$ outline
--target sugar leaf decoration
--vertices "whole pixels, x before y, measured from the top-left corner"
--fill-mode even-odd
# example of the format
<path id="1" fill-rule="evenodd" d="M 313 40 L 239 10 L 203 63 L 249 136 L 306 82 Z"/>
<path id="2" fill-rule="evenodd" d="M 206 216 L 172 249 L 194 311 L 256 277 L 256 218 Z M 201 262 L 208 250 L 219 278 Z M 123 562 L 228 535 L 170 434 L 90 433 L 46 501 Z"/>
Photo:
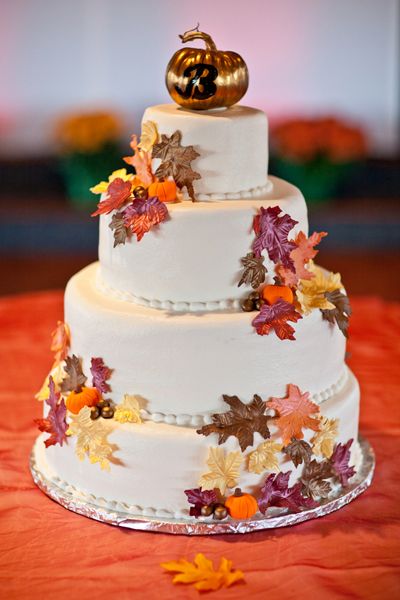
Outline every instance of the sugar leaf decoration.
<path id="1" fill-rule="evenodd" d="M 282 212 L 279 206 L 265 208 L 261 207 L 259 214 L 254 217 L 253 226 L 256 238 L 253 244 L 253 249 L 255 256 L 260 257 L 263 250 L 267 250 L 270 260 L 276 263 L 281 263 L 286 267 L 294 271 L 294 263 L 290 256 L 291 251 L 296 248 L 295 241 L 288 241 L 288 235 L 291 230 L 298 222 L 294 220 L 287 214 L 283 214 L 279 216 Z"/>
<path id="2" fill-rule="evenodd" d="M 330 458 L 333 452 L 336 438 L 338 434 L 338 419 L 331 419 L 321 416 L 320 419 L 320 430 L 311 438 L 312 450 L 315 456 L 322 456 L 326 458 Z"/>
<path id="3" fill-rule="evenodd" d="M 337 444 L 330 458 L 330 463 L 332 467 L 333 473 L 343 486 L 347 486 L 349 479 L 355 474 L 355 470 L 354 466 L 349 466 L 350 456 L 350 448 L 353 442 L 353 439 L 351 439 L 345 444 Z"/>
<path id="4" fill-rule="evenodd" d="M 136 174 L 142 185 L 147 186 L 151 184 L 154 180 L 154 176 L 152 172 L 151 159 L 150 153 L 139 148 L 139 146 L 136 135 L 133 135 L 131 139 L 130 146 L 133 151 L 133 156 L 124 157 L 124 161 L 128 164 L 134 167 Z"/>
<path id="5" fill-rule="evenodd" d="M 114 413 L 114 420 L 121 423 L 142 423 L 142 419 L 140 413 L 140 406 L 137 398 L 133 395 L 125 394 L 122 403 L 118 404 Z"/>
<path id="6" fill-rule="evenodd" d="M 315 459 L 306 464 L 301 477 L 302 491 L 307 497 L 315 499 L 320 498 L 326 498 L 332 490 L 329 480 L 332 476 L 332 467 L 328 461 L 317 462 Z"/>
<path id="7" fill-rule="evenodd" d="M 39 430 L 50 434 L 50 437 L 44 441 L 45 446 L 48 447 L 57 444 L 62 446 L 66 438 L 66 433 L 68 426 L 66 422 L 66 408 L 65 403 L 59 392 L 56 391 L 53 378 L 50 375 L 48 384 L 49 394 L 45 402 L 49 405 L 50 409 L 48 413 L 47 418 L 35 419 L 35 422 L 38 426 Z"/>
<path id="8" fill-rule="evenodd" d="M 221 494 L 225 494 L 226 489 L 236 487 L 239 477 L 240 469 L 243 459 L 240 451 L 225 453 L 223 449 L 218 447 L 210 447 L 207 465 L 211 470 L 201 476 L 198 483 L 202 490 L 208 490 L 219 489 Z"/>
<path id="9" fill-rule="evenodd" d="M 145 152 L 150 152 L 154 144 L 158 141 L 159 135 L 156 123 L 153 121 L 149 120 L 142 123 L 142 128 L 140 140 L 138 147 Z"/>
<path id="10" fill-rule="evenodd" d="M 45 379 L 41 388 L 35 396 L 36 400 L 42 401 L 46 400 L 49 396 L 49 377 L 51 376 L 55 385 L 55 389 L 59 392 L 59 387 L 64 378 L 66 374 L 64 370 L 64 362 L 62 361 L 54 366 L 51 370 L 49 374 Z"/>
<path id="11" fill-rule="evenodd" d="M 303 317 L 296 310 L 294 305 L 285 301 L 283 298 L 279 298 L 274 304 L 270 305 L 266 303 L 262 305 L 259 313 L 252 322 L 253 325 L 259 335 L 268 335 L 272 329 L 276 334 L 280 339 L 295 340 L 294 334 L 295 332 L 294 328 L 288 322 L 296 322 Z"/>
<path id="12" fill-rule="evenodd" d="M 126 169 L 124 168 L 115 171 L 110 175 L 107 182 L 103 181 L 98 184 L 90 189 L 91 192 L 95 194 L 102 194 L 106 192 L 110 183 L 117 179 L 121 179 L 124 181 L 131 181 L 134 186 L 134 182 L 135 176 L 131 173 L 127 173 Z"/>
<path id="13" fill-rule="evenodd" d="M 329 303 L 330 303 L 335 307 L 332 309 L 323 309 L 321 310 L 323 318 L 324 319 L 333 324 L 336 322 L 340 330 L 341 330 L 345 337 L 348 337 L 349 318 L 351 314 L 351 309 L 350 302 L 347 296 L 338 289 L 337 290 L 325 292 L 325 297 Z"/>
<path id="14" fill-rule="evenodd" d="M 92 377 L 92 385 L 101 393 L 106 393 L 112 390 L 107 381 L 111 376 L 112 372 L 110 368 L 105 365 L 103 359 L 99 357 L 95 357 L 91 359 L 91 365 L 90 370 Z"/>
<path id="15" fill-rule="evenodd" d="M 284 448 L 284 452 L 289 456 L 293 463 L 295 467 L 296 467 L 303 463 L 308 464 L 311 458 L 312 454 L 312 448 L 308 443 L 303 440 L 292 438 L 291 442 Z"/>
<path id="16" fill-rule="evenodd" d="M 237 396 L 233 396 L 223 395 L 223 399 L 229 405 L 230 410 L 224 413 L 216 414 L 212 415 L 212 423 L 204 426 L 196 432 L 207 436 L 213 433 L 217 433 L 219 437 L 218 442 L 220 444 L 224 443 L 231 435 L 237 438 L 242 452 L 249 446 L 253 445 L 254 432 L 258 432 L 265 439 L 270 437 L 270 433 L 268 427 L 268 421 L 269 417 L 265 414 L 266 408 L 266 404 L 258 395 L 254 395 L 253 400 L 247 404 L 243 403 Z"/>
<path id="17" fill-rule="evenodd" d="M 256 257 L 254 253 L 250 251 L 245 257 L 241 258 L 241 262 L 244 268 L 241 278 L 238 284 L 238 288 L 239 287 L 244 284 L 249 285 L 254 289 L 257 289 L 265 280 L 267 270 L 263 263 L 265 258 L 262 256 Z"/>
<path id="18" fill-rule="evenodd" d="M 169 215 L 168 210 L 165 203 L 161 202 L 157 197 L 152 197 L 145 199 L 137 199 L 124 210 L 123 214 L 125 227 L 130 230 L 131 233 L 136 235 L 138 242 L 142 239 L 144 235 L 154 227 L 167 219 Z"/>
<path id="19" fill-rule="evenodd" d="M 313 273 L 306 269 L 305 265 L 319 253 L 314 247 L 319 244 L 322 239 L 327 236 L 327 232 L 314 232 L 309 238 L 301 230 L 297 235 L 294 241 L 297 246 L 290 252 L 290 257 L 293 262 L 294 267 L 294 271 L 281 264 L 276 267 L 276 272 L 283 284 L 286 285 L 292 286 L 296 285 L 299 279 L 303 279 L 307 280 L 313 278 Z"/>
<path id="20" fill-rule="evenodd" d="M 162 133 L 161 140 L 152 147 L 152 159 L 160 158 L 161 162 L 154 175 L 159 179 L 164 180 L 172 177 L 179 189 L 186 188 L 191 199 L 195 202 L 195 194 L 193 184 L 194 181 L 200 179 L 200 174 L 194 171 L 191 166 L 192 161 L 201 155 L 191 145 L 182 147 L 181 143 L 182 135 L 178 129 L 170 137 Z"/>
<path id="21" fill-rule="evenodd" d="M 97 216 L 103 214 L 108 214 L 114 210 L 119 209 L 131 196 L 132 185 L 131 181 L 124 181 L 120 178 L 115 178 L 108 186 L 106 196 L 98 205 L 97 210 L 90 216 Z"/>
<path id="22" fill-rule="evenodd" d="M 109 224 L 109 228 L 113 231 L 114 241 L 113 247 L 115 248 L 116 246 L 121 244 L 125 244 L 126 240 L 131 236 L 131 232 L 125 224 L 124 216 L 122 212 L 118 212 L 114 214 L 113 213 L 111 221 Z"/>
<path id="23" fill-rule="evenodd" d="M 326 293 L 342 289 L 341 277 L 339 273 L 329 273 L 325 274 L 323 270 L 310 261 L 308 269 L 313 275 L 312 279 L 308 280 L 301 279 L 296 294 L 298 301 L 304 314 L 309 314 L 313 309 L 330 310 L 335 309 L 335 305 L 327 298 Z"/>
<path id="24" fill-rule="evenodd" d="M 278 454 L 282 449 L 282 444 L 272 440 L 268 440 L 261 443 L 254 451 L 249 454 L 249 459 L 248 468 L 249 472 L 260 474 L 266 471 L 279 472 L 279 465 Z"/>
<path id="25" fill-rule="evenodd" d="M 278 416 L 275 420 L 274 423 L 278 428 L 282 437 L 284 445 L 290 444 L 292 438 L 299 439 L 303 439 L 303 428 L 311 429 L 314 431 L 319 431 L 320 425 L 319 419 L 311 416 L 319 413 L 319 406 L 314 403 L 309 399 L 310 395 L 308 392 L 302 393 L 297 385 L 289 384 L 288 389 L 288 395 L 283 398 L 271 398 L 267 403 L 267 407 L 276 411 Z"/>
<path id="26" fill-rule="evenodd" d="M 107 470 L 111 469 L 109 463 L 112 456 L 113 449 L 107 438 L 109 431 L 100 420 L 91 420 L 91 407 L 84 406 L 77 415 L 71 414 L 71 421 L 67 433 L 69 436 L 77 436 L 75 452 L 80 460 L 84 460 L 87 455 L 91 463 L 99 463 L 102 470 Z"/>
<path id="27" fill-rule="evenodd" d="M 66 376 L 62 381 L 60 385 L 60 390 L 65 393 L 71 391 L 80 392 L 86 381 L 87 377 L 83 374 L 80 359 L 76 355 L 72 355 L 72 357 L 66 357 L 64 369 Z"/>
<path id="28" fill-rule="evenodd" d="M 70 330 L 68 325 L 62 321 L 58 321 L 55 330 L 51 333 L 51 338 L 52 336 L 50 350 L 54 353 L 54 367 L 67 357 L 70 344 Z"/>
<path id="29" fill-rule="evenodd" d="M 195 557 L 193 563 L 182 558 L 177 561 L 172 561 L 161 563 L 161 567 L 170 572 L 177 573 L 172 580 L 174 584 L 182 583 L 183 584 L 193 584 L 198 591 L 214 591 L 224 587 L 229 587 L 236 582 L 244 579 L 244 574 L 239 570 L 233 570 L 233 562 L 222 557 L 218 569 L 214 569 L 213 563 L 202 554 L 198 553 Z"/>
<path id="30" fill-rule="evenodd" d="M 295 512 L 304 509 L 313 508 L 319 504 L 311 498 L 307 498 L 301 493 L 302 483 L 300 482 L 289 488 L 289 480 L 291 471 L 285 473 L 281 472 L 276 475 L 272 474 L 268 476 L 261 490 L 260 498 L 258 500 L 258 505 L 261 513 L 265 514 L 267 509 L 274 506 L 279 507 L 286 507 Z"/>
<path id="31" fill-rule="evenodd" d="M 199 488 L 194 489 L 184 490 L 185 495 L 186 494 L 188 502 L 194 506 L 190 506 L 190 516 L 199 517 L 201 514 L 201 508 L 206 505 L 210 505 L 216 503 L 218 500 L 218 496 L 215 490 L 202 490 Z"/>

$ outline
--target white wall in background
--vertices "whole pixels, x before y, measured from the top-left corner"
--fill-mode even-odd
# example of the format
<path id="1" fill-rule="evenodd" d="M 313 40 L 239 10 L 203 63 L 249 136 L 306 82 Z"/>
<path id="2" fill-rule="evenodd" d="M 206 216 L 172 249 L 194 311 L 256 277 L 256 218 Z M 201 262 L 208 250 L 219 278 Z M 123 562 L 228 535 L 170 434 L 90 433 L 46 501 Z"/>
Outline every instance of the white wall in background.
<path id="1" fill-rule="evenodd" d="M 170 101 L 163 82 L 165 65 L 180 43 L 176 35 L 200 23 L 202 29 L 212 34 L 218 46 L 242 53 L 250 69 L 251 82 L 245 103 L 263 108 L 271 116 L 296 113 L 334 113 L 349 117 L 366 126 L 376 152 L 393 153 L 398 143 L 399 94 L 399 47 L 400 12 L 398 0 L 217 0 L 63 0 L 0 0 L 0 154 L 45 152 L 51 147 L 53 120 L 60 113 L 93 105 L 120 110 L 126 118 L 127 130 L 138 130 L 141 113 L 146 105 Z"/>

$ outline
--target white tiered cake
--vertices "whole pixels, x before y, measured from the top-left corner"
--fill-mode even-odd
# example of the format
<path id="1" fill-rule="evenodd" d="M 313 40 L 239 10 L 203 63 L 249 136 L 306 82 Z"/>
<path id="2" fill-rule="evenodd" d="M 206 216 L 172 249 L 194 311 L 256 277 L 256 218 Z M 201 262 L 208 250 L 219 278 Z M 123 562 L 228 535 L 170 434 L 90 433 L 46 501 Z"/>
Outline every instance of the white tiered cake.
<path id="1" fill-rule="evenodd" d="M 307 208 L 301 192 L 287 182 L 267 176 L 268 156 L 267 120 L 263 112 L 239 105 L 219 110 L 191 111 L 175 105 L 150 106 L 144 114 L 142 139 L 138 147 L 134 138 L 136 177 L 120 170 L 94 191 L 101 191 L 99 260 L 71 278 L 65 293 L 65 324 L 59 324 L 53 343 L 56 357 L 49 391 L 47 380 L 39 397 L 47 400 L 40 428 L 52 436 L 47 448 L 40 437 L 36 447 L 37 465 L 46 476 L 81 501 L 122 510 L 132 516 L 210 520 L 214 518 L 240 519 L 253 517 L 256 510 L 268 515 L 269 508 L 303 510 L 317 505 L 352 477 L 362 461 L 358 444 L 359 388 L 356 380 L 345 364 L 345 335 L 349 310 L 339 277 L 317 268 L 311 259 L 321 235 L 308 238 Z M 169 177 L 157 177 L 159 166 L 172 158 L 177 164 L 185 153 L 166 155 L 172 146 L 195 150 L 183 166 L 195 172 L 192 192 L 186 178 L 177 176 L 178 197 L 161 199 L 162 178 L 174 186 L 173 169 Z M 151 201 L 163 217 L 154 219 L 145 202 Z M 244 491 L 231 496 L 237 485 Z M 242 257 L 248 255 L 255 270 Z M 138 220 L 140 206 L 144 222 Z"/>

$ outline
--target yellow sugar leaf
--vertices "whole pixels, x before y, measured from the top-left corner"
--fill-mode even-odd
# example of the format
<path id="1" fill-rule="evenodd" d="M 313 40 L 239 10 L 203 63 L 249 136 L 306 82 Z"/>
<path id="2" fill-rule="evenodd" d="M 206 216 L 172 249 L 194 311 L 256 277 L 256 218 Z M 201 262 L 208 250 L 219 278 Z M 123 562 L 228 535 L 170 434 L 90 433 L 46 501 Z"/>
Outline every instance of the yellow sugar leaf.
<path id="1" fill-rule="evenodd" d="M 338 434 L 338 427 L 339 419 L 329 419 L 326 417 L 320 416 L 320 430 L 315 434 L 311 440 L 313 452 L 316 456 L 323 456 L 328 459 L 330 458 L 333 452 L 336 438 Z"/>
<path id="2" fill-rule="evenodd" d="M 133 181 L 135 177 L 132 173 L 127 173 L 126 169 L 122 168 L 115 171 L 109 176 L 108 181 L 102 181 L 98 184 L 90 188 L 90 191 L 95 194 L 102 194 L 106 192 L 110 183 L 116 179 L 119 178 L 125 181 Z"/>
<path id="3" fill-rule="evenodd" d="M 308 314 L 314 309 L 330 310 L 336 307 L 325 297 L 325 293 L 334 291 L 342 288 L 341 278 L 339 273 L 326 273 L 311 261 L 309 262 L 308 269 L 314 276 L 310 279 L 301 279 L 296 294 L 298 301 L 304 314 Z"/>
<path id="4" fill-rule="evenodd" d="M 204 490 L 211 490 L 218 488 L 224 495 L 227 488 L 233 488 L 237 485 L 239 477 L 241 464 L 243 460 L 242 454 L 238 451 L 234 452 L 229 452 L 226 456 L 223 449 L 218 447 L 210 447 L 207 461 L 210 471 L 201 476 L 199 480 L 199 486 Z"/>
<path id="5" fill-rule="evenodd" d="M 79 459 L 83 460 L 87 455 L 91 463 L 99 462 L 102 469 L 109 469 L 109 459 L 112 454 L 112 447 L 107 440 L 109 430 L 103 423 L 98 420 L 92 420 L 90 416 L 91 412 L 90 406 L 84 406 L 77 415 L 72 414 L 70 423 L 66 434 L 77 438 L 75 452 Z"/>
<path id="6" fill-rule="evenodd" d="M 279 463 L 277 453 L 282 450 L 283 445 L 272 440 L 268 440 L 259 444 L 256 450 L 249 454 L 249 460 L 248 471 L 260 474 L 266 471 L 279 472 Z"/>
<path id="7" fill-rule="evenodd" d="M 182 558 L 177 561 L 172 561 L 161 563 L 161 566 L 169 572 L 177 573 L 173 579 L 173 583 L 193 584 L 196 589 L 200 591 L 206 591 L 217 590 L 223 587 L 229 587 L 236 582 L 240 580 L 244 580 L 244 575 L 242 571 L 232 569 L 233 565 L 231 561 L 223 557 L 220 562 L 219 568 L 215 570 L 212 561 L 208 559 L 202 554 L 198 553 L 195 557 L 193 563 Z"/>
<path id="8" fill-rule="evenodd" d="M 59 386 L 66 375 L 64 368 L 64 362 L 55 365 L 52 369 L 49 374 L 46 378 L 40 390 L 35 396 L 36 400 L 43 401 L 49 398 L 49 377 L 51 376 L 55 384 L 56 391 L 59 391 Z"/>
<path id="9" fill-rule="evenodd" d="M 140 415 L 140 406 L 137 398 L 133 395 L 125 394 L 123 402 L 117 406 L 114 415 L 114 420 L 121 423 L 143 423 Z"/>
<path id="10" fill-rule="evenodd" d="M 150 152 L 154 144 L 158 142 L 159 135 L 156 123 L 150 120 L 142 123 L 142 130 L 140 140 L 138 147 L 142 150 L 146 152 Z"/>

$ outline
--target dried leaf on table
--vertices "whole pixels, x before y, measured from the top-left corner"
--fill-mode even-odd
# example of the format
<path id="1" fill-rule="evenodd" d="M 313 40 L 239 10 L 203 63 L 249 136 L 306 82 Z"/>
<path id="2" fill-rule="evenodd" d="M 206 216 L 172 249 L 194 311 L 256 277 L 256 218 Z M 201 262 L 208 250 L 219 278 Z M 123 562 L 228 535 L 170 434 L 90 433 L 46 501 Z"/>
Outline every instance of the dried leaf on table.
<path id="1" fill-rule="evenodd" d="M 133 156 L 124 157 L 124 161 L 134 167 L 136 172 L 137 178 L 141 181 L 137 185 L 149 186 L 154 180 L 154 176 L 152 171 L 151 156 L 149 152 L 146 152 L 140 149 L 137 140 L 137 136 L 133 135 L 131 139 L 130 146 L 134 152 Z"/>
<path id="2" fill-rule="evenodd" d="M 140 406 L 137 397 L 131 395 L 125 394 L 124 397 L 123 402 L 118 405 L 115 410 L 114 416 L 114 420 L 121 423 L 142 423 L 142 419 L 140 413 Z"/>
<path id="3" fill-rule="evenodd" d="M 162 567 L 170 572 L 178 573 L 172 580 L 174 584 L 180 583 L 185 584 L 193 584 L 198 591 L 206 591 L 217 590 L 223 587 L 229 587 L 236 582 L 245 579 L 241 570 L 232 570 L 233 563 L 225 558 L 221 558 L 219 567 L 215 570 L 212 562 L 200 553 L 195 556 L 193 563 L 183 559 L 161 563 Z"/>
<path id="4" fill-rule="evenodd" d="M 331 464 L 327 461 L 317 462 L 315 459 L 306 464 L 301 477 L 301 483 L 303 484 L 302 491 L 307 497 L 315 499 L 320 498 L 326 498 L 332 490 L 331 485 L 328 480 L 333 476 Z"/>
<path id="5" fill-rule="evenodd" d="M 218 496 L 215 490 L 205 490 L 203 491 L 200 487 L 195 489 L 185 490 L 184 493 L 186 494 L 188 503 L 194 505 L 190 507 L 190 516 L 195 516 L 197 519 L 201 514 L 201 508 L 206 505 L 212 505 L 218 501 Z"/>
<path id="6" fill-rule="evenodd" d="M 253 250 L 255 255 L 259 257 L 264 249 L 267 251 L 270 259 L 275 263 L 281 263 L 286 267 L 294 271 L 294 266 L 293 261 L 290 256 L 291 251 L 296 248 L 295 241 L 288 241 L 288 235 L 290 231 L 298 222 L 294 220 L 287 214 L 279 216 L 282 211 L 279 206 L 265 208 L 261 207 L 259 214 L 254 217 L 253 226 L 256 238 L 253 244 Z"/>
<path id="7" fill-rule="evenodd" d="M 163 133 L 161 136 L 161 141 L 154 145 L 152 151 L 152 158 L 159 158 L 162 162 L 155 172 L 156 177 L 162 180 L 172 177 L 179 189 L 186 188 L 191 199 L 195 201 L 195 194 L 192 182 L 201 178 L 200 174 L 194 171 L 191 166 L 191 162 L 201 155 L 192 146 L 181 146 L 181 131 L 176 131 L 169 137 Z"/>
<path id="8" fill-rule="evenodd" d="M 110 183 L 108 187 L 105 199 L 100 202 L 96 211 L 90 216 L 95 216 L 103 214 L 108 214 L 114 210 L 121 208 L 126 201 L 131 197 L 132 185 L 131 181 L 124 181 L 120 178 L 117 178 Z"/>
<path id="9" fill-rule="evenodd" d="M 303 440 L 292 438 L 291 442 L 284 448 L 284 452 L 289 456 L 293 463 L 295 467 L 296 467 L 303 463 L 306 464 L 310 461 L 312 454 L 312 448 L 308 443 Z"/>
<path id="10" fill-rule="evenodd" d="M 216 432 L 219 436 L 218 443 L 222 444 L 231 436 L 237 437 L 242 452 L 249 446 L 253 446 L 254 433 L 258 432 L 265 439 L 270 437 L 270 433 L 268 427 L 268 421 L 269 417 L 265 414 L 266 408 L 266 404 L 258 395 L 254 395 L 253 400 L 247 404 L 243 403 L 237 396 L 233 396 L 223 395 L 223 400 L 232 408 L 228 412 L 212 415 L 212 423 L 204 426 L 196 432 L 207 436 Z"/>
<path id="11" fill-rule="evenodd" d="M 283 284 L 291 286 L 296 285 L 299 279 L 303 279 L 305 280 L 312 279 L 313 273 L 306 268 L 305 267 L 318 253 L 314 246 L 318 245 L 323 237 L 327 236 L 327 232 L 315 232 L 308 238 L 302 231 L 297 234 L 295 241 L 296 247 L 291 251 L 290 256 L 294 265 L 294 272 L 283 265 L 277 265 L 276 272 Z"/>
<path id="12" fill-rule="evenodd" d="M 260 511 L 264 514 L 269 507 L 286 507 L 295 512 L 304 509 L 313 508 L 319 504 L 313 500 L 303 496 L 301 492 L 302 485 L 300 482 L 289 488 L 289 480 L 291 473 L 290 471 L 285 473 L 281 472 L 276 475 L 272 474 L 268 476 L 262 488 L 258 504 Z"/>
<path id="13" fill-rule="evenodd" d="M 114 241 L 113 248 L 120 244 L 125 244 L 127 239 L 129 238 L 131 234 L 130 230 L 126 227 L 124 217 L 122 212 L 118 212 L 114 214 L 113 213 L 111 222 L 109 224 L 109 228 L 113 231 Z"/>
<path id="14" fill-rule="evenodd" d="M 222 448 L 216 447 L 210 447 L 207 463 L 210 471 L 202 475 L 199 480 L 198 485 L 204 490 L 208 490 L 219 489 L 223 496 L 227 488 L 235 488 L 238 482 L 240 472 L 240 468 L 243 458 L 240 452 L 230 452 L 226 454 Z"/>
<path id="15" fill-rule="evenodd" d="M 241 278 L 238 284 L 239 288 L 242 284 L 251 285 L 253 289 L 257 289 L 265 280 L 267 270 L 263 263 L 264 261 L 264 256 L 257 257 L 251 252 L 241 259 L 241 262 L 244 268 Z"/>
<path id="16" fill-rule="evenodd" d="M 326 458 L 330 458 L 333 452 L 335 441 L 338 434 L 338 427 L 339 419 L 331 419 L 321 416 L 320 419 L 320 430 L 315 434 L 311 440 L 312 448 L 313 453 L 317 456 L 322 456 Z"/>
<path id="17" fill-rule="evenodd" d="M 137 199 L 125 209 L 123 213 L 125 226 L 131 233 L 136 235 L 138 241 L 140 241 L 146 233 L 150 231 L 153 227 L 166 220 L 169 215 L 166 205 L 156 197 L 152 197 L 145 199 Z"/>
<path id="18" fill-rule="evenodd" d="M 112 371 L 110 368 L 105 365 L 103 359 L 99 357 L 95 357 L 91 359 L 91 365 L 90 370 L 92 377 L 92 385 L 101 393 L 105 393 L 111 391 L 111 387 L 106 381 L 111 377 Z"/>
<path id="19" fill-rule="evenodd" d="M 296 310 L 293 304 L 286 302 L 283 298 L 279 298 L 274 304 L 270 305 L 266 303 L 262 305 L 259 313 L 252 322 L 253 325 L 259 335 L 268 335 L 272 329 L 274 330 L 277 336 L 281 339 L 295 340 L 294 334 L 296 330 L 287 322 L 296 322 L 303 317 L 296 311 Z"/>
<path id="20" fill-rule="evenodd" d="M 288 396 L 281 398 L 271 398 L 267 403 L 267 407 L 276 411 L 278 416 L 273 422 L 278 428 L 282 436 L 284 445 L 289 445 L 293 438 L 298 439 L 303 439 L 303 428 L 311 429 L 314 431 L 319 431 L 320 425 L 319 419 L 311 416 L 319 413 L 319 406 L 314 403 L 309 399 L 310 395 L 308 392 L 302 393 L 297 385 L 289 384 L 288 389 Z"/>
<path id="21" fill-rule="evenodd" d="M 342 443 L 337 444 L 332 455 L 329 460 L 332 467 L 333 473 L 343 486 L 346 486 L 348 484 L 348 480 L 356 473 L 354 466 L 349 466 L 350 456 L 350 448 L 353 442 L 353 439 L 350 439 L 345 445 L 341 444 Z"/>
<path id="22" fill-rule="evenodd" d="M 346 337 L 348 337 L 349 318 L 351 315 L 351 308 L 349 298 L 338 289 L 330 292 L 325 292 L 325 297 L 329 303 L 330 303 L 335 307 L 332 309 L 323 309 L 321 310 L 323 318 L 333 324 L 336 322 L 339 328 Z"/>
<path id="23" fill-rule="evenodd" d="M 64 400 L 56 390 L 53 378 L 50 375 L 49 380 L 49 395 L 45 402 L 51 407 L 46 418 L 35 419 L 35 423 L 37 424 L 40 431 L 50 433 L 50 437 L 44 441 L 46 447 L 58 444 L 62 446 L 64 441 L 66 440 L 66 433 L 68 426 L 66 422 L 66 408 Z"/>
<path id="24" fill-rule="evenodd" d="M 71 391 L 80 392 L 86 381 L 87 377 L 83 374 L 80 359 L 76 355 L 72 355 L 72 357 L 66 357 L 65 362 L 64 370 L 67 376 L 63 379 L 60 385 L 60 390 L 65 393 Z"/>
<path id="25" fill-rule="evenodd" d="M 272 440 L 268 440 L 258 445 L 255 451 L 254 451 L 249 454 L 249 461 L 248 468 L 249 472 L 253 472 L 259 474 L 263 473 L 265 471 L 279 472 L 279 463 L 278 454 L 282 449 L 282 444 Z"/>

